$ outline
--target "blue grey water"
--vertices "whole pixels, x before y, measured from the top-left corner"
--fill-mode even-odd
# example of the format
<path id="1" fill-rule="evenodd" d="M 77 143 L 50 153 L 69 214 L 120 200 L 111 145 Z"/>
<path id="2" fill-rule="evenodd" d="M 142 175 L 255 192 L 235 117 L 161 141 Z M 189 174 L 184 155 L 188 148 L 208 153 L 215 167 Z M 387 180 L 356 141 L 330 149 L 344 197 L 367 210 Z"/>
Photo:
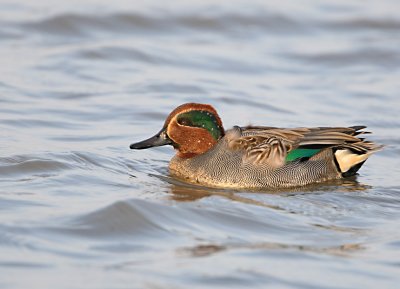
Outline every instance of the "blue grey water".
<path id="1" fill-rule="evenodd" d="M 50 1 L 1 0 L 0 5 L 0 288 L 215 288 L 399 288 L 400 278 L 400 17 L 400 2 L 396 0 L 277 1 L 167 1 L 80 0 Z M 151 136 L 160 129 L 166 116 L 175 106 L 186 102 L 211 103 L 219 111 L 225 126 L 253 124 L 285 127 L 366 125 L 373 134 L 367 137 L 387 147 L 367 161 L 356 178 L 297 190 L 276 192 L 218 190 L 186 185 L 168 177 L 167 164 L 174 153 L 172 148 L 164 147 L 141 151 L 129 151 L 129 144 Z"/>

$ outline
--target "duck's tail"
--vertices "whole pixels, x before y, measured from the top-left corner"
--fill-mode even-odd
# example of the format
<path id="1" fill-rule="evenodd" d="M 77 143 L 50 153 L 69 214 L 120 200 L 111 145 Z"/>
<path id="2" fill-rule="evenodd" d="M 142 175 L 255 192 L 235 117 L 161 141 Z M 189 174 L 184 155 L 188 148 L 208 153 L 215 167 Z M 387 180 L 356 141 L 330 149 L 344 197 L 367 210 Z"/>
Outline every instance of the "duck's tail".
<path id="1" fill-rule="evenodd" d="M 357 143 L 349 144 L 339 147 L 335 150 L 334 154 L 338 168 L 344 177 L 352 176 L 356 173 L 367 159 L 374 153 L 382 149 L 384 145 L 378 145 L 372 142 L 362 140 Z"/>

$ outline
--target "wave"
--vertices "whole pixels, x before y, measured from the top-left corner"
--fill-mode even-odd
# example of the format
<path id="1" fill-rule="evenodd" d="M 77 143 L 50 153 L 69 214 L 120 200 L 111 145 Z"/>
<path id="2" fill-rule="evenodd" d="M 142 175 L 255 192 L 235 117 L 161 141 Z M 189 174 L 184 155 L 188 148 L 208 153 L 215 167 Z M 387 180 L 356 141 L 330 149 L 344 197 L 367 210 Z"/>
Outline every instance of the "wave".
<path id="1" fill-rule="evenodd" d="M 60 36 L 84 37 L 95 36 L 97 32 L 122 33 L 146 33 L 146 37 L 168 33 L 183 34 L 189 30 L 211 33 L 219 33 L 229 37 L 233 35 L 245 37 L 263 37 L 267 33 L 291 34 L 315 33 L 319 30 L 327 30 L 339 32 L 368 31 L 374 30 L 385 31 L 389 33 L 398 31 L 400 27 L 400 21 L 394 18 L 358 17 L 332 17 L 325 19 L 320 19 L 316 16 L 308 17 L 300 17 L 290 12 L 282 13 L 263 10 L 256 12 L 248 13 L 244 12 L 222 11 L 218 13 L 201 13 L 189 11 L 185 13 L 173 13 L 169 12 L 148 14 L 131 12 L 127 13 L 110 13 L 101 15 L 77 13 L 66 13 L 49 16 L 38 20 L 22 21 L 14 23 L 8 22 L 3 24 L 7 26 L 12 25 L 20 26 L 26 31 L 33 31 Z M 2 32 L 7 36 L 6 31 Z"/>
<path id="2" fill-rule="evenodd" d="M 91 31 L 101 30 L 115 33 L 154 32 L 161 34 L 170 31 L 178 31 L 185 32 L 181 29 L 189 29 L 212 32 L 235 33 L 240 33 L 247 34 L 250 29 L 260 29 L 277 32 L 288 31 L 300 31 L 302 26 L 298 22 L 283 15 L 264 13 L 266 14 L 252 15 L 230 14 L 204 15 L 192 13 L 179 15 L 173 15 L 169 14 L 154 16 L 131 13 L 120 13 L 104 15 L 64 13 L 39 20 L 17 24 L 30 31 L 36 31 L 44 33 L 79 36 L 84 36 Z"/>

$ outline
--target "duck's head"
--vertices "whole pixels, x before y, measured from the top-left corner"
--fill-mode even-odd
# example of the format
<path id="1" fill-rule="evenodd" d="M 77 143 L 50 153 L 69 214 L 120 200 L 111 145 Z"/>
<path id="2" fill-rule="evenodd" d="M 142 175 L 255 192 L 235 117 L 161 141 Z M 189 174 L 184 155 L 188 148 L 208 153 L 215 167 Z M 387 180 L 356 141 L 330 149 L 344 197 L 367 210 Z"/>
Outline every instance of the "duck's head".
<path id="1" fill-rule="evenodd" d="M 211 105 L 194 103 L 186 103 L 174 109 L 167 118 L 162 129 L 154 136 L 146 140 L 129 145 L 131 149 L 145 149 L 156 146 L 171 145 L 178 150 L 178 156 L 184 158 L 189 158 L 204 153 L 214 146 L 224 135 L 224 131 L 222 122 L 216 111 Z"/>

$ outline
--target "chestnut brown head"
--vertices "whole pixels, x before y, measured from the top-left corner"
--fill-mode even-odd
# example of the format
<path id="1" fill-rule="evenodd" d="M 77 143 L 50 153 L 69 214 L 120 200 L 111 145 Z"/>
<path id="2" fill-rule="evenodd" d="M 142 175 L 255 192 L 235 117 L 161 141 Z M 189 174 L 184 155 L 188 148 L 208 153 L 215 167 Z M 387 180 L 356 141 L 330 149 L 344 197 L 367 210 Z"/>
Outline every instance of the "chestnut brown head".
<path id="1" fill-rule="evenodd" d="M 192 103 L 186 103 L 174 109 L 167 118 L 161 131 L 154 136 L 146 140 L 129 145 L 131 149 L 144 149 L 156 146 L 160 146 L 169 144 L 178 150 L 178 156 L 184 158 L 189 158 L 204 153 L 214 146 L 224 135 L 224 131 L 222 122 L 216 111 L 211 105 Z"/>

